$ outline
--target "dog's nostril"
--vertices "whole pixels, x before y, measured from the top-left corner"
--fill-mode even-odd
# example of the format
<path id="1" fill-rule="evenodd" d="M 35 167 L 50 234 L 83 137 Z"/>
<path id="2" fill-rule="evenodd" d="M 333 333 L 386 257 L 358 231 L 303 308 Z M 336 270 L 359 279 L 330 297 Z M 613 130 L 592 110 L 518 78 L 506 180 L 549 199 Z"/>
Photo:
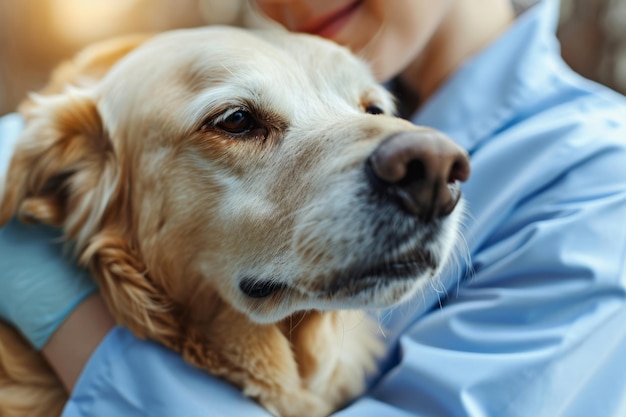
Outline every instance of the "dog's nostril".
<path id="1" fill-rule="evenodd" d="M 460 199 L 460 188 L 457 182 L 467 180 L 470 171 L 469 160 L 465 151 L 441 133 L 427 129 L 397 133 L 385 139 L 371 155 L 366 166 L 366 172 L 374 189 L 384 194 L 406 211 L 425 221 L 450 214 Z"/>
<path id="2" fill-rule="evenodd" d="M 410 160 L 406 167 L 406 172 L 403 178 L 396 183 L 397 186 L 402 187 L 406 187 L 412 182 L 425 181 L 428 177 L 428 175 L 425 164 L 420 160 Z"/>
<path id="3" fill-rule="evenodd" d="M 246 295 L 252 298 L 265 298 L 285 288 L 287 285 L 271 280 L 263 280 L 255 278 L 245 278 L 240 281 L 239 286 L 240 290 Z"/>
<path id="4" fill-rule="evenodd" d="M 469 160 L 466 154 L 463 151 L 463 155 L 457 155 L 457 156 L 450 170 L 449 176 L 447 180 L 448 183 L 464 182 L 469 178 L 470 170 Z"/>

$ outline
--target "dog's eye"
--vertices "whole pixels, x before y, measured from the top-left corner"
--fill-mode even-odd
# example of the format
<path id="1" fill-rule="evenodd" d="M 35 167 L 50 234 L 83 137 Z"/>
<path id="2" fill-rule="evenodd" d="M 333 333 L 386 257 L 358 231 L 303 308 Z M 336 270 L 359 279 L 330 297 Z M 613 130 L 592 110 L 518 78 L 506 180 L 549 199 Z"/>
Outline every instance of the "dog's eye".
<path id="1" fill-rule="evenodd" d="M 216 127 L 229 133 L 232 134 L 238 135 L 247 133 L 259 127 L 260 127 L 255 118 L 248 112 L 244 110 L 237 110 L 229 115 L 223 120 L 216 124 Z"/>
<path id="2" fill-rule="evenodd" d="M 369 114 L 376 115 L 380 114 L 384 114 L 384 110 L 380 107 L 376 105 L 370 105 L 365 108 L 365 112 Z"/>

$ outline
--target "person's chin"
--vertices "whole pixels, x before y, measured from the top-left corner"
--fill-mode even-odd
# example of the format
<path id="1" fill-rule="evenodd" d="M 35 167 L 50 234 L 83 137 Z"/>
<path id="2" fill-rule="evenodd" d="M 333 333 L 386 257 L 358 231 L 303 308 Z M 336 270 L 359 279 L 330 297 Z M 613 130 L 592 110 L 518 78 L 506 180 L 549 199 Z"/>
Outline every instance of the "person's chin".
<path id="1" fill-rule="evenodd" d="M 349 48 L 356 55 L 361 56 L 365 50 L 371 47 L 375 47 L 381 30 L 381 24 L 377 22 L 363 10 L 359 9 L 344 26 L 331 37 L 329 39 Z"/>
<path id="2" fill-rule="evenodd" d="M 385 33 L 373 30 L 365 35 L 366 31 L 362 30 L 360 39 L 352 39 L 352 42 L 342 43 L 360 58 L 368 62 L 376 78 L 380 82 L 385 82 L 397 75 L 404 68 L 399 68 L 399 60 L 397 56 L 390 55 L 387 51 L 394 50 L 385 46 Z"/>

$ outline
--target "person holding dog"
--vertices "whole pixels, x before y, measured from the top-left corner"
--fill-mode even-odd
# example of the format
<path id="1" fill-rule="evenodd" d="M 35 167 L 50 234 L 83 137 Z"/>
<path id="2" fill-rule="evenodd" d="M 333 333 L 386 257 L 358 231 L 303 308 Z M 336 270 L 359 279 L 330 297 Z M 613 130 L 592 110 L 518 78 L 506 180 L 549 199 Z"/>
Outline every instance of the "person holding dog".
<path id="1" fill-rule="evenodd" d="M 391 0 L 255 0 L 259 12 L 290 30 L 315 34 L 338 42 L 369 61 L 379 79 L 398 95 L 400 114 L 417 124 L 440 129 L 468 151 L 472 159 L 472 177 L 463 188 L 469 211 L 464 232 L 469 259 L 459 259 L 439 283 L 411 302 L 380 314 L 389 350 L 367 394 L 334 415 L 342 417 L 393 416 L 590 416 L 617 417 L 625 414 L 626 383 L 626 268 L 624 264 L 626 195 L 626 98 L 575 74 L 561 60 L 555 34 L 559 2 L 544 0 L 516 18 L 508 0 Z M 0 231 L 0 317 L 16 326 L 50 361 L 72 393 L 63 417 L 124 415 L 185 416 L 228 415 L 267 416 L 267 412 L 223 382 L 185 364 L 176 354 L 113 325 L 88 278 L 76 279 L 77 272 L 64 261 L 57 246 L 42 244 L 38 234 L 53 236 L 54 231 L 28 229 L 14 221 Z M 3 119 L 0 132 L 5 144 L 20 131 L 20 119 Z M 85 321 L 96 324 L 86 337 L 81 333 Z"/>

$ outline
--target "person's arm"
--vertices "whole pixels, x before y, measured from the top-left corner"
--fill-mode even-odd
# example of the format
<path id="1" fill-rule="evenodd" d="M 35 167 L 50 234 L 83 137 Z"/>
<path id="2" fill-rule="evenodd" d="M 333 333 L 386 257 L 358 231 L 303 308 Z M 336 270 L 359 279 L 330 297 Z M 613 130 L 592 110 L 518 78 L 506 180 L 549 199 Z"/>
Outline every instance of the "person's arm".
<path id="1" fill-rule="evenodd" d="M 71 392 L 83 369 L 94 351 L 110 330 L 114 327 L 115 323 L 107 308 L 99 294 L 94 294 L 76 307 L 52 335 L 41 351 L 44 356 L 64 385 L 67 391 Z"/>
<path id="2" fill-rule="evenodd" d="M 626 243 L 626 233 L 620 233 L 626 201 L 626 189 L 610 191 L 604 196 L 577 203 L 559 195 L 542 195 L 564 210 L 557 217 L 530 220 L 539 213 L 525 210 L 529 217 L 521 220 L 520 230 L 476 253 L 477 270 L 470 283 L 443 306 L 409 325 L 399 338 L 400 360 L 370 392 L 345 409 L 335 413 L 335 417 L 451 417 L 474 416 L 502 417 L 555 416 L 620 416 L 626 384 L 623 372 L 626 367 L 626 285 L 620 276 Z M 151 342 L 139 340 L 123 328 L 115 328 L 106 338 L 89 362 L 62 417 L 101 417 L 143 412 L 155 417 L 177 415 L 210 417 L 240 415 L 252 417 L 269 417 L 268 413 L 229 384 L 188 365 L 177 354 Z M 393 314 L 402 320 L 413 320 L 410 305 L 398 307 Z M 576 200 L 581 195 L 565 194 Z"/>

